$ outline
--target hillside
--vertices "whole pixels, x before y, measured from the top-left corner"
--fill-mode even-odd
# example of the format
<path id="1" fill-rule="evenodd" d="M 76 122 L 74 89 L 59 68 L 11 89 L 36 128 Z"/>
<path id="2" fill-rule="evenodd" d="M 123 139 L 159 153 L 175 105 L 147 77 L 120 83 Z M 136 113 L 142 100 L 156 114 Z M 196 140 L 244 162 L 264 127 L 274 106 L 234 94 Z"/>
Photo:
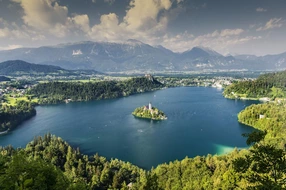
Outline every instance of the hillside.
<path id="1" fill-rule="evenodd" d="M 53 74 L 57 75 L 62 74 L 67 74 L 70 72 L 66 70 L 57 66 L 46 65 L 34 64 L 19 60 L 13 60 L 11 61 L 7 61 L 0 63 L 0 74 L 3 75 L 23 75 L 27 74 L 40 75 Z"/>
<path id="2" fill-rule="evenodd" d="M 281 71 L 283 72 L 270 73 L 259 76 L 256 80 L 252 81 L 245 81 L 230 85 L 225 89 L 224 94 L 227 98 L 256 98 L 269 97 L 273 99 L 278 98 L 285 98 L 286 96 L 286 71 Z"/>
<path id="3" fill-rule="evenodd" d="M 136 40 L 127 40 L 126 42 L 120 43 L 98 42 L 85 41 L 83 42 L 62 44 L 54 46 L 47 46 L 36 48 L 21 48 L 12 50 L 0 51 L 0 61 L 13 60 L 22 60 L 33 63 L 59 66 L 66 69 L 82 69 L 86 70 L 92 69 L 103 72 L 116 72 L 135 71 L 139 72 L 154 71 L 192 71 L 215 70 L 240 70 L 244 69 L 249 70 L 280 70 L 286 67 L 286 53 L 278 55 L 260 57 L 252 56 L 224 56 L 209 48 L 201 47 L 195 47 L 183 53 L 176 53 L 169 50 L 162 46 L 152 46 Z"/>
<path id="4" fill-rule="evenodd" d="M 67 70 L 62 68 L 58 66 L 48 65 L 34 64 L 19 60 L 9 60 L 11 61 L 7 61 L 0 63 L 0 74 L 3 75 L 13 76 L 26 75 L 70 75 L 89 74 L 103 74 L 93 70 Z"/>
<path id="5" fill-rule="evenodd" d="M 5 81 L 10 81 L 11 79 L 4 76 L 0 76 L 0 82 Z"/>

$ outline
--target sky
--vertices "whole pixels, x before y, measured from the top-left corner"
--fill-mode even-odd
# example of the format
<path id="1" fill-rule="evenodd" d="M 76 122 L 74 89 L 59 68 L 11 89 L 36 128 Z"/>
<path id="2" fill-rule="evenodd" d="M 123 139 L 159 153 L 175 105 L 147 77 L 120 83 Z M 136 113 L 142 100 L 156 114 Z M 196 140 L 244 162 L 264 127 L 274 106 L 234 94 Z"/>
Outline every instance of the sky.
<path id="1" fill-rule="evenodd" d="M 36 47 L 83 41 L 123 42 L 129 39 L 135 39 L 154 46 L 161 45 L 175 52 L 184 52 L 196 46 L 208 47 L 224 55 L 251 54 L 258 56 L 286 52 L 286 0 L 0 0 L 0 50 L 5 50 L 23 47 Z"/>

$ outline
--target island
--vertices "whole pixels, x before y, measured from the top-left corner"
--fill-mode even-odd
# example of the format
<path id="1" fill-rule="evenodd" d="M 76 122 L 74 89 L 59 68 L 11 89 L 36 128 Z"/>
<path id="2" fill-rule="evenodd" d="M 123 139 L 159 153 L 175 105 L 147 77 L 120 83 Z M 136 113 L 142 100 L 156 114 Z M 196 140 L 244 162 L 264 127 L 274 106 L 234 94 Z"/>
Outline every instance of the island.
<path id="1" fill-rule="evenodd" d="M 132 113 L 135 117 L 142 118 L 144 118 L 154 120 L 166 120 L 167 118 L 163 111 L 159 110 L 158 108 L 152 107 L 152 106 L 150 101 L 149 104 L 147 106 L 143 106 L 135 109 Z"/>

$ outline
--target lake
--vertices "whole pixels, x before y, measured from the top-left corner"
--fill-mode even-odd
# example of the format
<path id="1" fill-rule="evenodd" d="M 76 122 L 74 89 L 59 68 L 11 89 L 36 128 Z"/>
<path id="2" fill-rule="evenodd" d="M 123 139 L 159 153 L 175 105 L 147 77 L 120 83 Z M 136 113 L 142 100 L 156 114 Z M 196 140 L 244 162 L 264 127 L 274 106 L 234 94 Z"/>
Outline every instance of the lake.
<path id="1" fill-rule="evenodd" d="M 75 102 L 66 104 L 43 106 L 36 107 L 37 115 L 33 118 L 25 122 L 9 134 L 0 137 L 0 146 L 5 146 L 10 144 L 16 147 L 23 147 L 35 137 L 49 132 L 63 138 L 66 141 L 75 147 L 79 147 L 82 153 L 91 155 L 97 153 L 108 158 L 117 158 L 139 166 L 148 169 L 161 163 L 182 159 L 186 157 L 193 157 L 198 155 L 217 154 L 223 154 L 229 152 L 235 147 L 243 148 L 248 146 L 245 144 L 246 139 L 240 134 L 252 132 L 252 128 L 242 125 L 237 122 L 237 114 L 243 109 L 251 104 L 259 102 L 253 101 L 229 100 L 224 98 L 221 90 L 215 88 L 195 87 L 181 87 L 179 88 L 172 88 L 115 99 L 86 102 Z M 163 111 L 167 115 L 168 119 L 163 121 L 152 121 L 144 119 L 135 118 L 131 114 L 135 108 L 148 104 L 149 103 Z"/>

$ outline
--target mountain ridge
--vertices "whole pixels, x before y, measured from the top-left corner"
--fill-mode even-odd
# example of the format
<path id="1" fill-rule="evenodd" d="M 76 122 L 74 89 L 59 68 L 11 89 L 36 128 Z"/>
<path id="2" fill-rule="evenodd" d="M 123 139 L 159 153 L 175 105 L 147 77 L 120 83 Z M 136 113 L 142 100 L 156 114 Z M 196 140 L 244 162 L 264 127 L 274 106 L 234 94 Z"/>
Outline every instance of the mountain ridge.
<path id="1" fill-rule="evenodd" d="M 137 40 L 131 39 L 122 43 L 108 42 L 100 42 L 84 41 L 72 43 L 59 44 L 55 46 L 43 46 L 36 48 L 22 48 L 11 50 L 0 51 L 0 62 L 8 60 L 21 60 L 38 64 L 53 65 L 72 70 L 81 69 L 87 70 L 91 69 L 103 72 L 114 72 L 137 71 L 145 72 L 146 71 L 191 71 L 214 70 L 281 70 L 286 68 L 286 52 L 278 55 L 270 55 L 258 57 L 250 55 L 225 56 L 207 47 L 198 46 L 181 53 L 174 52 L 160 45 L 156 46 L 152 46 Z"/>
<path id="2" fill-rule="evenodd" d="M 86 71 L 72 71 L 65 69 L 62 68 L 58 66 L 48 65 L 30 63 L 20 60 L 8 60 L 10 61 L 1 62 L 0 65 L 0 75 L 16 76 L 19 75 L 45 75 L 49 74 L 56 75 L 75 75 L 82 72 L 86 73 L 90 73 L 91 71 L 92 70 Z M 93 71 L 94 73 L 98 73 L 99 72 Z"/>

